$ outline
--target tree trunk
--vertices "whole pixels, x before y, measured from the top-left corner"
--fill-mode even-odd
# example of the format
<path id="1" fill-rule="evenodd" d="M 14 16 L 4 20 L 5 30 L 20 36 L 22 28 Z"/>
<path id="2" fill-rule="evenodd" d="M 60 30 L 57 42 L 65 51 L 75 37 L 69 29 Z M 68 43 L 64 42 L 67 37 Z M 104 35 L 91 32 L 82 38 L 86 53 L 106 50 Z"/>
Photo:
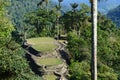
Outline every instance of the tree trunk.
<path id="1" fill-rule="evenodd" d="M 92 67 L 91 65 L 92 69 L 91 74 L 92 76 L 91 75 L 92 80 L 97 80 L 97 0 L 92 0 L 91 3 L 91 13 L 92 17 L 91 15 L 92 21 L 92 60 L 91 58 L 92 62 L 91 61 L 92 65 L 91 63 Z"/>
<path id="2" fill-rule="evenodd" d="M 45 0 L 46 5 L 46 9 L 48 13 L 48 8 L 49 0 Z"/>

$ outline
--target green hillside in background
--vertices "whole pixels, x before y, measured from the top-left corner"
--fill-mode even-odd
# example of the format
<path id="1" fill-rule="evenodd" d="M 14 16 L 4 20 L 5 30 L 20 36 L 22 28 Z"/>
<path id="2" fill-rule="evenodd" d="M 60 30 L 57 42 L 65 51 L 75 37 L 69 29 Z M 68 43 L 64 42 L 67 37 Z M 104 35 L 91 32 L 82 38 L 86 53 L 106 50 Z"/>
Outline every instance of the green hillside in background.
<path id="1" fill-rule="evenodd" d="M 99 11 L 96 17 L 98 21 L 95 23 L 93 16 L 94 13 L 90 13 L 93 8 L 85 4 L 87 0 L 82 4 L 78 3 L 74 3 L 74 1 L 70 4 L 65 2 L 65 0 L 55 0 L 57 1 L 51 0 L 12 0 L 0 0 L 0 80 L 57 80 L 92 80 L 92 69 L 93 61 L 95 62 L 96 60 L 91 61 L 94 57 L 92 51 L 96 48 L 90 45 L 92 45 L 97 42 L 97 66 L 96 65 L 98 75 L 97 76 L 98 80 L 120 80 L 120 31 L 118 27 L 119 25 L 119 16 L 120 6 L 119 6 L 113 10 L 110 10 L 108 14 L 106 15 L 100 12 Z M 95 43 L 95 41 L 92 36 L 96 36 L 95 35 L 92 30 L 94 28 L 93 24 L 96 24 L 97 40 Z M 108 1 L 101 2 L 105 5 Z M 69 7 L 66 6 L 69 5 Z"/>
<path id="2" fill-rule="evenodd" d="M 120 26 L 120 4 L 119 6 L 111 10 L 107 13 L 108 18 L 110 18 L 114 23 L 115 21 L 115 23 L 119 28 Z"/>
<path id="3" fill-rule="evenodd" d="M 24 17 L 26 13 L 28 13 L 32 11 L 35 11 L 37 9 L 37 5 L 36 4 L 40 1 L 38 0 L 33 0 L 35 1 L 31 0 L 11 0 L 10 2 L 10 6 L 8 8 L 8 12 L 12 21 L 15 26 L 17 26 L 17 29 L 21 30 L 24 25 L 25 27 L 24 19 L 25 21 L 25 17 Z"/>

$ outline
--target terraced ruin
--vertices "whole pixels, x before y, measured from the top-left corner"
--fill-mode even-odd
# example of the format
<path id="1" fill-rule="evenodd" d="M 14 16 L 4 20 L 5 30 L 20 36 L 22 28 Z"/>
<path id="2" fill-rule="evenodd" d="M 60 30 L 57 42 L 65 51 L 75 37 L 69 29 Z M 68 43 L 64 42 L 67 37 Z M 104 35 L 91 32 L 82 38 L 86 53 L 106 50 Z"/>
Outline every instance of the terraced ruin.
<path id="1" fill-rule="evenodd" d="M 65 45 L 61 42 L 54 40 L 50 41 L 50 43 L 49 42 L 45 42 L 47 40 L 43 40 L 43 42 L 41 42 L 40 41 L 40 44 L 38 44 L 38 43 L 38 42 L 30 41 L 29 39 L 28 43 L 29 42 L 26 46 L 28 47 L 24 48 L 26 49 L 28 55 L 29 54 L 31 56 L 31 60 L 32 58 L 34 62 L 38 67 L 38 69 L 37 69 L 39 73 L 36 74 L 41 75 L 44 80 L 57 80 L 55 79 L 62 80 L 69 80 L 67 79 L 68 73 L 68 69 L 66 61 L 63 57 L 63 54 L 65 54 L 65 52 L 63 53 L 60 52 L 63 51 L 64 51 Z M 32 48 L 33 44 L 34 46 L 39 45 L 40 45 L 42 44 L 41 43 L 43 44 L 41 45 L 47 45 L 46 46 L 46 48 L 49 44 L 52 44 L 52 46 L 57 46 L 53 48 L 55 49 L 51 51 L 41 51 L 43 52 L 37 51 L 38 50 Z M 30 48 L 34 50 L 30 51 Z M 39 41 L 38 38 L 37 41 Z M 28 46 L 29 44 L 31 46 Z M 48 39 L 47 41 L 49 41 Z M 36 43 L 37 43 L 36 45 L 35 43 Z M 51 49 L 53 49 L 52 47 Z"/>

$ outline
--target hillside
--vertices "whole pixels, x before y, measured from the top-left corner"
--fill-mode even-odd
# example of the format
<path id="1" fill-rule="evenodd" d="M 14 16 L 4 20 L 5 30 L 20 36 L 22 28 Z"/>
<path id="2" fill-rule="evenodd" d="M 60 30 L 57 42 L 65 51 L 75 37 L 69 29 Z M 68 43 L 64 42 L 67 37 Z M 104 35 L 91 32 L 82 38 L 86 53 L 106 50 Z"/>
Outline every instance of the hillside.
<path id="1" fill-rule="evenodd" d="M 36 0 L 32 2 L 34 0 L 11 0 L 11 6 L 7 8 L 8 2 L 4 2 L 7 0 L 0 0 L 0 80 L 94 80 L 93 77 L 94 72 L 93 67 L 97 69 L 97 76 L 98 80 L 120 80 L 120 31 L 115 25 L 112 20 L 108 19 L 105 13 L 98 13 L 94 18 L 94 12 L 96 12 L 95 7 L 90 7 L 88 2 L 85 1 L 88 5 L 82 4 L 79 2 L 74 3 L 76 1 L 82 1 L 80 0 L 73 0 L 66 2 L 64 2 L 68 0 L 59 0 L 59 4 L 56 0 Z M 112 11 L 111 16 L 119 16 L 119 7 L 112 10 L 115 6 L 116 1 L 114 1 L 109 3 L 112 4 L 111 11 Z M 97 5 L 101 8 L 107 6 L 109 0 L 105 0 L 105 2 L 101 2 Z M 95 63 L 99 64 L 95 67 L 94 62 Z M 101 4 L 105 6 L 100 7 L 100 3 Z M 97 3 L 92 2 L 96 5 Z M 96 22 L 94 20 L 97 18 Z M 96 42 L 97 44 L 99 46 L 96 46 Z M 69 3 L 71 3 L 68 7 Z M 11 19 L 7 18 L 10 17 Z M 10 23 L 13 22 L 14 24 Z M 97 59 L 96 61 L 95 56 Z M 64 13 L 61 12 L 64 11 Z M 102 1 L 104 0 L 99 0 Z"/>
<path id="2" fill-rule="evenodd" d="M 120 14 L 119 16 L 120 10 L 120 4 L 119 6 L 111 10 L 107 13 L 108 18 L 109 18 L 114 22 L 115 22 L 118 27 L 120 26 Z"/>
<path id="3" fill-rule="evenodd" d="M 24 25 L 25 27 L 25 23 L 22 21 L 26 18 L 24 16 L 26 13 L 34 11 L 38 8 L 37 5 L 38 4 L 40 0 L 33 0 L 35 1 L 31 0 L 10 0 L 11 4 L 8 8 L 10 18 L 11 18 L 13 23 L 14 23 L 15 26 L 20 26 L 16 28 L 20 30 L 21 30 Z M 120 4 L 120 2 L 116 0 L 109 0 L 105 2 L 99 2 L 98 6 L 100 13 L 101 11 L 104 15 L 105 14 L 110 10 L 114 8 Z M 88 0 L 74 0 L 76 1 L 71 0 L 67 1 L 69 0 L 63 0 L 62 4 L 62 8 L 64 12 L 65 11 L 71 10 L 71 8 L 70 4 L 73 3 L 79 3 L 77 4 L 85 3 L 89 5 L 90 5 Z M 58 0 L 50 0 L 50 6 L 56 6 L 54 5 L 58 4 Z"/>
<path id="4" fill-rule="evenodd" d="M 103 1 L 99 2 L 98 7 L 100 12 L 104 13 L 102 14 L 107 14 L 110 10 L 116 8 L 119 4 L 120 6 L 120 4 L 119 0 L 105 0 L 107 1 Z"/>
<path id="5" fill-rule="evenodd" d="M 10 4 L 11 2 L 10 7 L 8 7 L 9 14 L 12 21 L 15 26 L 19 26 L 20 27 L 16 27 L 20 30 L 22 29 L 20 28 L 24 25 L 23 21 L 24 19 L 24 15 L 27 13 L 32 11 L 36 9 L 37 7 L 36 2 L 37 4 L 39 0 L 34 0 L 34 2 L 31 0 L 11 0 Z"/>

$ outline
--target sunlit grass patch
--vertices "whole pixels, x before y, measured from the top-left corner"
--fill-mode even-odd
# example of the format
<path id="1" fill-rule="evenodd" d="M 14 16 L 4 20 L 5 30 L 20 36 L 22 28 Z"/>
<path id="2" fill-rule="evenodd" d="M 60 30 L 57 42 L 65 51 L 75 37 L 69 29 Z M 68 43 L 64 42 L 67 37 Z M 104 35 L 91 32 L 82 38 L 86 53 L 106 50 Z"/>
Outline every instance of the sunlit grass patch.
<path id="1" fill-rule="evenodd" d="M 27 42 L 32 45 L 33 48 L 39 51 L 44 52 L 50 52 L 54 50 L 57 46 L 55 43 L 55 39 L 48 37 L 41 37 L 37 38 L 33 38 L 27 39 Z"/>
<path id="2" fill-rule="evenodd" d="M 54 75 L 45 75 L 42 77 L 46 80 L 56 80 L 57 77 Z"/>
<path id="3" fill-rule="evenodd" d="M 51 66 L 58 65 L 62 63 L 62 60 L 55 58 L 42 58 L 40 59 L 39 59 L 38 63 L 41 65 Z"/>

